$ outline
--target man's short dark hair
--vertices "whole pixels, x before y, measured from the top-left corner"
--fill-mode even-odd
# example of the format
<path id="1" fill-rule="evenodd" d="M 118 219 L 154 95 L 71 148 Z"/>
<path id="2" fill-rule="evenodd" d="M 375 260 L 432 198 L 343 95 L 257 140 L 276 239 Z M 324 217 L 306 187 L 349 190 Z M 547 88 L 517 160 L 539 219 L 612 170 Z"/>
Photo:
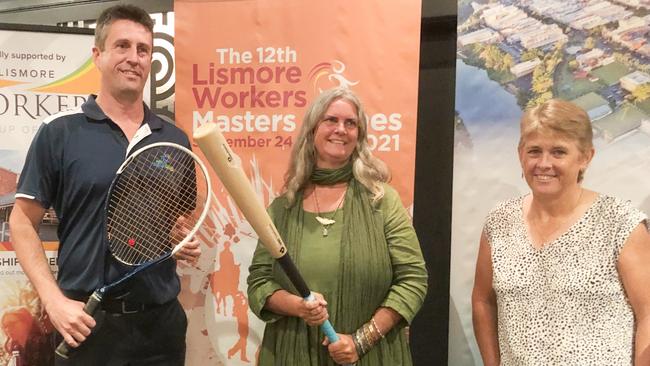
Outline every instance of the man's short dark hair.
<path id="1" fill-rule="evenodd" d="M 106 9 L 102 12 L 97 20 L 95 31 L 95 46 L 102 50 L 104 49 L 105 43 L 110 25 L 117 20 L 129 20 L 142 25 L 149 30 L 150 33 L 153 34 L 154 21 L 153 20 L 146 11 L 139 7 L 127 4 L 119 4 Z"/>

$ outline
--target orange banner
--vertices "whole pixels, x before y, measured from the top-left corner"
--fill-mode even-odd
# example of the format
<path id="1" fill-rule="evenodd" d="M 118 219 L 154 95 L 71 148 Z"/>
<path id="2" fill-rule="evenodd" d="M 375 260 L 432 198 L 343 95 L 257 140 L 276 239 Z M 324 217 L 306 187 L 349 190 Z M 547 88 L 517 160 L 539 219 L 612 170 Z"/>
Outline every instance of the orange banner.
<path id="1" fill-rule="evenodd" d="M 412 207 L 413 194 L 421 9 L 421 1 L 378 2 L 373 0 L 197 1 L 177 1 L 175 5 L 176 105 L 176 121 L 190 136 L 195 128 L 205 123 L 217 123 L 234 150 L 241 158 L 243 166 L 261 199 L 268 205 L 281 191 L 290 151 L 306 108 L 315 95 L 323 90 L 342 85 L 348 86 L 359 95 L 369 116 L 369 142 L 375 154 L 389 164 L 393 175 L 392 185 L 398 190 L 406 207 Z M 245 280 L 256 237 L 214 177 L 217 201 L 208 224 L 201 234 L 206 245 L 199 272 L 187 269 L 184 279 L 189 285 L 181 296 L 191 321 L 188 336 L 188 364 L 225 363 L 229 365 L 250 364 L 255 358 L 263 326 L 247 309 Z M 192 350 L 208 343 L 214 351 L 214 361 L 192 355 Z M 199 285 L 208 289 L 205 293 L 198 291 Z"/>

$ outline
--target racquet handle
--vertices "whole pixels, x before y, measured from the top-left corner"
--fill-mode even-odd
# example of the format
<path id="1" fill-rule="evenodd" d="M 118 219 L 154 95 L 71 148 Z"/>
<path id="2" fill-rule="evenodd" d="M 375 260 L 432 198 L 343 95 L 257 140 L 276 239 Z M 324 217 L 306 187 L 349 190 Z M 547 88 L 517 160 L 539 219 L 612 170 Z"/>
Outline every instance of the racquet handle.
<path id="1" fill-rule="evenodd" d="M 84 311 L 91 316 L 93 316 L 99 307 L 102 301 L 102 297 L 99 291 L 95 291 L 89 298 L 84 307 Z M 71 350 L 71 348 L 64 339 L 58 346 L 55 351 L 56 354 L 65 359 L 69 359 L 69 353 Z"/>
<path id="2" fill-rule="evenodd" d="M 339 338 L 333 327 L 329 321 L 330 320 L 326 320 L 320 327 L 323 332 L 330 342 L 333 343 L 338 342 Z M 307 301 L 313 301 L 316 299 L 315 298 L 311 292 L 308 297 L 303 298 Z"/>

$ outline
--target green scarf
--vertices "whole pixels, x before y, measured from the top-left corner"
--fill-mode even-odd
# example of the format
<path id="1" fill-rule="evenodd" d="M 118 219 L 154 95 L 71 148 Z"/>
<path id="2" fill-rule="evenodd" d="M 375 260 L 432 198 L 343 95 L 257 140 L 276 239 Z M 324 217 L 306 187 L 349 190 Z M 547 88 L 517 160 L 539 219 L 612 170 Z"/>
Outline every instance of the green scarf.
<path id="1" fill-rule="evenodd" d="M 384 223 L 380 213 L 373 207 L 370 192 L 354 178 L 349 179 L 349 183 L 343 207 L 343 231 L 341 239 L 341 254 L 338 281 L 338 291 L 333 298 L 327 298 L 331 323 L 338 333 L 350 334 L 370 319 L 386 297 L 386 284 L 390 284 L 392 277 L 391 262 L 384 233 Z M 304 214 L 302 206 L 303 192 L 299 191 L 295 203 L 286 210 L 282 210 L 277 220 L 280 235 L 285 238 L 289 255 L 293 258 L 299 258 L 300 252 Z M 343 168 L 325 171 L 318 169 L 315 174 L 319 184 L 333 184 L 341 181 L 348 170 L 351 178 L 351 164 Z M 381 356 L 374 354 L 361 363 L 379 364 L 370 360 Z M 370 261 L 375 266 L 357 266 L 364 261 Z M 309 364 L 309 356 L 305 355 L 304 365 Z M 327 352 L 324 347 L 320 352 Z M 293 348 L 299 345 L 286 346 Z"/>
<path id="2" fill-rule="evenodd" d="M 352 163 L 349 163 L 344 166 L 340 168 L 336 169 L 329 169 L 315 168 L 310 177 L 311 182 L 320 185 L 333 185 L 342 182 L 346 182 L 353 178 Z"/>

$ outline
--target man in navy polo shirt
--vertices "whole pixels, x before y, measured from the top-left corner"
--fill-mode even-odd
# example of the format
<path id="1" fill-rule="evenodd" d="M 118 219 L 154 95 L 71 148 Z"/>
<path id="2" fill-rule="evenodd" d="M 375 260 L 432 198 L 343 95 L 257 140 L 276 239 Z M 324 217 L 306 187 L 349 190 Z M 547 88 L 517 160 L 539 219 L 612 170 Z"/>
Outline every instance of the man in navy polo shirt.
<path id="1" fill-rule="evenodd" d="M 102 240 L 105 196 L 118 168 L 128 154 L 138 148 L 156 142 L 165 141 L 177 143 L 189 148 L 188 138 L 182 131 L 153 114 L 143 102 L 143 89 L 151 68 L 153 44 L 153 21 L 143 9 L 129 5 L 118 5 L 105 10 L 99 17 L 95 33 L 94 62 L 101 74 L 101 87 L 97 96 L 93 95 L 79 109 L 58 114 L 46 119 L 33 140 L 18 185 L 15 204 L 10 220 L 16 255 L 39 295 L 52 323 L 65 341 L 74 348 L 68 361 L 57 356 L 56 365 L 183 365 L 185 356 L 185 335 L 187 320 L 177 298 L 180 288 L 175 261 L 169 261 L 135 279 L 119 294 L 105 301 L 102 310 L 94 319 L 83 311 L 84 302 L 93 290 L 125 273 L 128 269 L 111 259 Z M 54 208 L 60 221 L 58 232 L 60 242 L 57 281 L 51 273 L 36 230 L 49 206 Z M 177 255 L 177 259 L 195 263 L 201 251 L 195 239 Z"/>

